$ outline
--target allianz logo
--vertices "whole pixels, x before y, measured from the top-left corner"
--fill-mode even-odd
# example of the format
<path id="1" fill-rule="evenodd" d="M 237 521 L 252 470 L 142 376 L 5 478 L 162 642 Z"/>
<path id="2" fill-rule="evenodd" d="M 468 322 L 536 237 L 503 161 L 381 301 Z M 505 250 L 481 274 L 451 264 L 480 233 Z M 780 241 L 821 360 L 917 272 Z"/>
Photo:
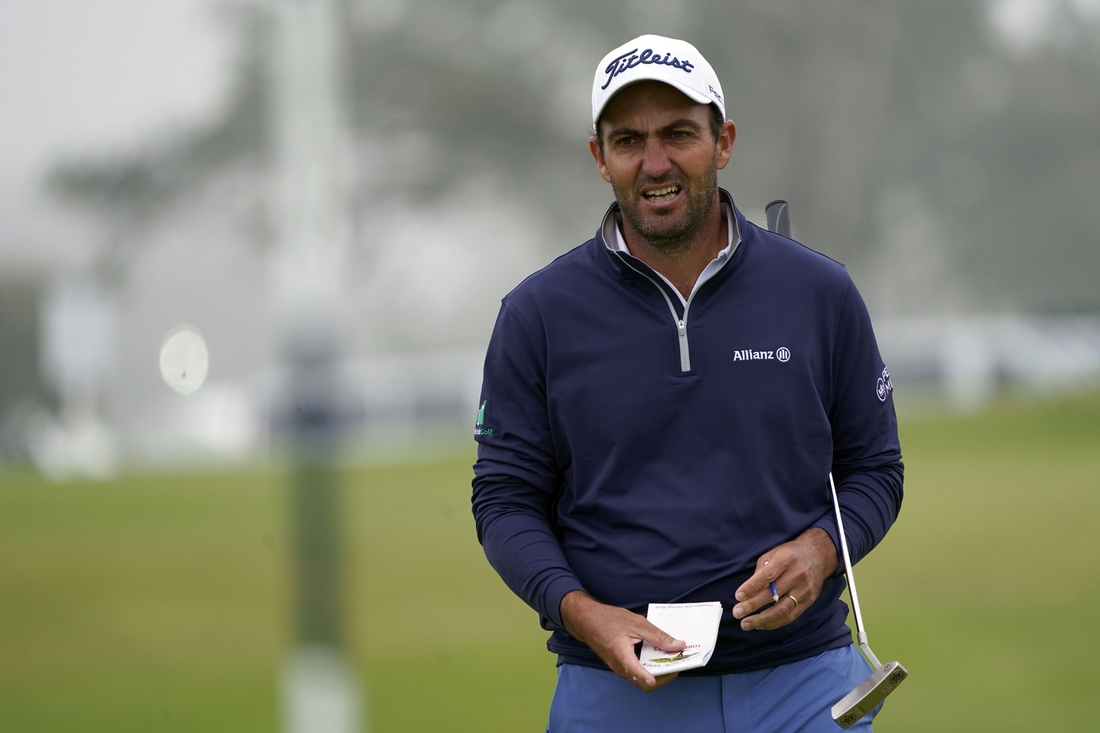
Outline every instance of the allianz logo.
<path id="1" fill-rule="evenodd" d="M 790 360 L 791 356 L 790 350 L 786 347 L 779 347 L 778 349 L 772 350 L 760 351 L 748 349 L 735 351 L 733 361 L 770 360 L 775 360 L 781 362 L 786 362 Z"/>

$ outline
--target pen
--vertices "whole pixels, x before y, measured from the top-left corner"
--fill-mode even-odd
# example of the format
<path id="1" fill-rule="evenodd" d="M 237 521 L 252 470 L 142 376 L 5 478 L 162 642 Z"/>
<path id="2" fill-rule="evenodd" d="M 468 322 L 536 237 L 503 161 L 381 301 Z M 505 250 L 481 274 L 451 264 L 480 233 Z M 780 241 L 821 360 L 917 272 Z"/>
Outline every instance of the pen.
<path id="1" fill-rule="evenodd" d="M 779 599 L 779 596 L 776 585 L 773 581 L 769 584 L 773 599 L 773 603 L 777 603 Z"/>

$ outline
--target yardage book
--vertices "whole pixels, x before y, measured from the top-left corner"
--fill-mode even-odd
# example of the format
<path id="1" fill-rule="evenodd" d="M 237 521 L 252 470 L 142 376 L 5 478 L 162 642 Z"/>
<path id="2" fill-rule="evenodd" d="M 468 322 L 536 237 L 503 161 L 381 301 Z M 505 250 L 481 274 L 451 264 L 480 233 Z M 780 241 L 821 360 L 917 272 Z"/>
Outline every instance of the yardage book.
<path id="1" fill-rule="evenodd" d="M 675 638 L 685 641 L 687 645 L 681 652 L 668 652 L 655 647 L 648 642 L 644 642 L 639 656 L 640 663 L 655 676 L 702 667 L 706 665 L 714 651 L 722 610 L 721 602 L 674 604 L 649 604 L 647 618 L 653 624 Z"/>

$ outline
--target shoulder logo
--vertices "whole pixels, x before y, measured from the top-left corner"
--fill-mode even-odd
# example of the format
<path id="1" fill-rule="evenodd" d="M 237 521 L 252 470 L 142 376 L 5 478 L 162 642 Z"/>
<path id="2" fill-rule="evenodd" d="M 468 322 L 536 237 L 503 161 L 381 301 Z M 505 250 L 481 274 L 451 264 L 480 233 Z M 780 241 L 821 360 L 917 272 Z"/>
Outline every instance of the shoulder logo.
<path id="1" fill-rule="evenodd" d="M 482 402 L 478 410 L 475 425 L 474 436 L 492 436 L 494 431 L 492 427 L 484 427 L 485 417 L 485 413 L 487 402 L 487 400 Z"/>
<path id="2" fill-rule="evenodd" d="M 782 362 L 788 362 L 792 356 L 790 350 L 786 347 L 779 347 L 778 349 L 772 350 L 755 350 L 749 349 L 735 350 L 733 358 L 733 361 L 745 361 L 772 360 Z"/>
<path id="3" fill-rule="evenodd" d="M 893 388 L 888 368 L 884 368 L 876 383 L 876 395 L 881 402 L 885 402 L 887 398 L 892 393 Z"/>

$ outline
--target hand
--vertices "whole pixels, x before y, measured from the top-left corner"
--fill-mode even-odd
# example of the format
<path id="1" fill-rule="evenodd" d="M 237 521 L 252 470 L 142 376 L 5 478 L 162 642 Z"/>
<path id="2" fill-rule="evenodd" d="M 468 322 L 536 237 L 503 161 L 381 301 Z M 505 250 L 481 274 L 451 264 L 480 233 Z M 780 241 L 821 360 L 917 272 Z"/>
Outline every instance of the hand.
<path id="1" fill-rule="evenodd" d="M 600 603 L 582 591 L 571 591 L 563 599 L 560 605 L 561 617 L 568 633 L 574 638 L 585 643 L 619 676 L 646 692 L 651 692 L 669 683 L 676 677 L 675 673 L 655 677 L 641 665 L 635 653 L 634 645 L 645 640 L 663 650 L 674 652 L 685 649 L 685 641 L 675 639 L 652 624 L 644 617 L 621 608 Z"/>
<path id="2" fill-rule="evenodd" d="M 808 530 L 795 539 L 779 546 L 758 558 L 756 571 L 735 593 L 737 604 L 733 609 L 734 617 L 741 620 L 741 628 L 747 631 L 755 629 L 772 630 L 791 623 L 817 600 L 825 580 L 835 572 L 838 566 L 836 548 L 830 536 L 821 528 L 815 527 Z M 774 581 L 781 598 L 772 607 L 755 615 L 751 614 L 774 601 L 769 586 Z"/>

